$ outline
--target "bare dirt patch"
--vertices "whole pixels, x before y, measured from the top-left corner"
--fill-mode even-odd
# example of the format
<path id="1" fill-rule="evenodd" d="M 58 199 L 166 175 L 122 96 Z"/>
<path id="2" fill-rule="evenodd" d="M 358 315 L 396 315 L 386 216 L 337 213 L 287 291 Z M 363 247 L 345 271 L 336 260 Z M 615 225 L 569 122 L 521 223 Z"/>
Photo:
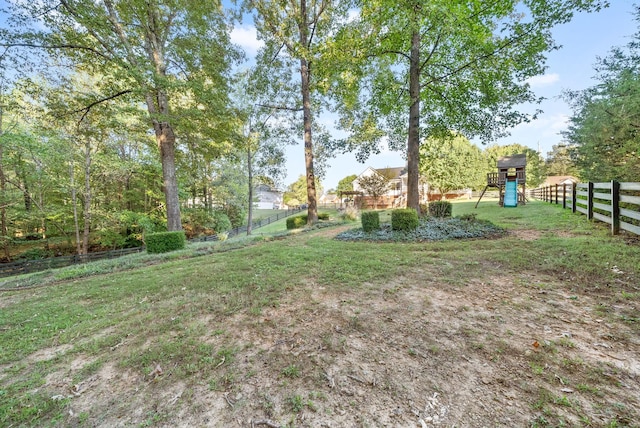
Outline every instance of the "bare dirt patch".
<path id="1" fill-rule="evenodd" d="M 415 272 L 383 285 L 368 285 L 361 289 L 337 291 L 329 287 L 315 286 L 293 293 L 278 306 L 264 310 L 261 314 L 240 313 L 228 319 L 224 335 L 206 334 L 201 341 L 235 349 L 234 358 L 217 363 L 214 377 L 204 379 L 174 380 L 173 371 L 179 367 L 165 367 L 162 376 L 150 377 L 108 364 L 83 381 L 81 393 L 70 398 L 69 415 L 99 415 L 92 423 L 101 426 L 126 426 L 130 425 L 243 427 L 270 426 L 336 427 L 544 426 L 562 423 L 571 426 L 604 426 L 614 420 L 622 426 L 633 426 L 640 419 L 639 342 L 632 328 L 595 311 L 599 302 L 587 295 L 576 294 L 548 276 L 495 273 L 459 286 L 439 281 L 432 271 Z M 73 385 L 59 387 L 65 395 Z M 133 352 L 124 346 L 113 352 Z M 215 324 L 213 319 L 203 318 L 202 322 Z"/>

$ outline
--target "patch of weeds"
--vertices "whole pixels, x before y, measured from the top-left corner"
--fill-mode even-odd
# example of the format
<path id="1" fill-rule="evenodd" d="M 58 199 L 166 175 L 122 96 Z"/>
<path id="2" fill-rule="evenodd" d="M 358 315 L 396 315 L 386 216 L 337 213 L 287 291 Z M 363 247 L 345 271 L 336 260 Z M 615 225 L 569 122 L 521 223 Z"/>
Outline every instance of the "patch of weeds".
<path id="1" fill-rule="evenodd" d="M 273 415 L 275 404 L 272 399 L 270 394 L 265 393 L 261 395 L 261 406 L 265 414 L 270 417 Z"/>
<path id="2" fill-rule="evenodd" d="M 350 329 L 356 330 L 360 330 L 363 326 L 361 321 L 357 315 L 356 315 L 349 317 L 349 325 Z"/>
<path id="3" fill-rule="evenodd" d="M 150 427 L 158 424 L 162 422 L 167 420 L 168 416 L 168 415 L 163 413 L 159 413 L 156 411 L 151 411 L 146 414 L 147 419 L 138 426 L 142 428 L 145 427 Z"/>
<path id="4" fill-rule="evenodd" d="M 557 396 L 553 398 L 553 403 L 560 406 L 569 407 L 573 407 L 573 405 L 569 399 L 565 396 Z"/>
<path id="5" fill-rule="evenodd" d="M 13 391 L 13 384 L 0 401 L 0 424 L 3 426 L 36 426 L 40 425 L 38 421 L 45 420 L 49 420 L 53 421 L 62 419 L 70 399 L 68 398 L 55 399 L 42 392 L 27 392 Z"/>
<path id="6" fill-rule="evenodd" d="M 283 369 L 281 372 L 283 376 L 290 378 L 296 378 L 300 377 L 301 371 L 300 373 L 300 368 L 293 364 L 291 364 Z"/>
<path id="7" fill-rule="evenodd" d="M 561 347 L 568 348 L 575 348 L 576 344 L 567 337 L 563 337 L 555 341 L 555 344 Z"/>
<path id="8" fill-rule="evenodd" d="M 532 428 L 537 428 L 546 427 L 550 426 L 550 423 L 544 416 L 540 415 L 534 419 L 530 422 L 529 427 Z"/>
<path id="9" fill-rule="evenodd" d="M 231 363 L 233 360 L 236 353 L 236 349 L 229 349 L 223 348 L 217 352 L 218 364 L 218 365 L 227 364 Z"/>
<path id="10" fill-rule="evenodd" d="M 578 358 L 566 358 L 561 360 L 561 365 L 567 370 L 572 373 L 574 373 L 582 369 L 584 365 L 584 361 L 582 359 Z"/>
<path id="11" fill-rule="evenodd" d="M 217 379 L 211 379 L 208 383 L 208 389 L 211 391 L 220 391 L 223 389 L 220 387 L 220 383 L 219 379 L 215 378 Z"/>
<path id="12" fill-rule="evenodd" d="M 298 413 L 303 410 L 305 406 L 305 402 L 302 396 L 298 395 L 294 395 L 290 397 L 287 400 L 293 412 Z"/>
<path id="13" fill-rule="evenodd" d="M 581 384 L 576 385 L 576 389 L 581 392 L 584 393 L 589 393 L 597 396 L 601 396 L 603 395 L 601 391 L 596 387 L 595 387 L 585 384 L 579 383 Z"/>
<path id="14" fill-rule="evenodd" d="M 538 375 L 542 375 L 544 373 L 545 367 L 542 366 L 534 363 L 532 362 L 529 363 L 529 364 L 534 374 Z"/>

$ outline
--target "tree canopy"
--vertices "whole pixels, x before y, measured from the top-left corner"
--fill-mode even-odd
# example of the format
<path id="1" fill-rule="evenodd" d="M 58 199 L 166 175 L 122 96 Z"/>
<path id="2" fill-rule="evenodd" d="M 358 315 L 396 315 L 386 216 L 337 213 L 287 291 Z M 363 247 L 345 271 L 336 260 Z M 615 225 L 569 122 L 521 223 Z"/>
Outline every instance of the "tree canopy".
<path id="1" fill-rule="evenodd" d="M 181 230 L 179 192 L 176 171 L 176 131 L 208 134 L 212 138 L 217 134 L 217 140 L 228 138 L 231 134 L 229 127 L 227 75 L 230 63 L 236 55 L 229 41 L 227 26 L 220 4 L 216 2 L 193 2 L 186 0 L 157 1 L 133 0 L 73 1 L 61 0 L 56 8 L 45 2 L 15 2 L 10 4 L 10 28 L 1 31 L 6 47 L 40 49 L 49 55 L 47 63 L 74 67 L 88 73 L 102 76 L 92 93 L 75 95 L 79 99 L 84 99 L 83 106 L 74 113 L 82 113 L 80 120 L 89 115 L 96 106 L 125 96 L 133 102 L 146 104 L 147 121 L 154 131 L 162 165 L 163 189 L 165 194 L 167 225 L 169 230 Z"/>
<path id="2" fill-rule="evenodd" d="M 606 181 L 615 179 L 621 181 L 640 181 L 640 71 L 638 67 L 640 60 L 640 31 L 627 46 L 613 48 L 608 56 L 599 60 L 595 66 L 597 85 L 584 90 L 566 94 L 566 98 L 571 102 L 574 112 L 570 120 L 570 126 L 565 136 L 572 147 L 572 151 L 582 179 L 593 181 Z M 640 22 L 640 5 L 636 10 L 636 20 Z"/>
<path id="3" fill-rule="evenodd" d="M 424 138 L 437 138 L 445 135 L 452 129 L 468 137 L 479 136 L 484 142 L 505 135 L 510 127 L 535 117 L 517 110 L 522 103 L 539 101 L 526 82 L 527 78 L 544 73 L 545 53 L 556 48 L 550 33 L 552 26 L 569 21 L 576 10 L 596 10 L 605 5 L 605 1 L 542 0 L 533 2 L 518 2 L 503 0 L 489 2 L 452 0 L 421 1 L 370 0 L 357 2 L 359 13 L 349 26 L 339 34 L 337 43 L 344 55 L 343 67 L 333 73 L 334 93 L 340 105 L 342 129 L 350 133 L 341 146 L 346 150 L 359 150 L 364 158 L 387 138 L 392 148 L 405 151 L 408 162 L 408 206 L 419 211 L 419 147 Z"/>
<path id="4" fill-rule="evenodd" d="M 500 157 L 518 154 L 525 154 L 527 162 L 526 167 L 526 186 L 530 188 L 535 188 L 542 184 L 547 176 L 544 159 L 538 152 L 530 148 L 516 143 L 503 146 L 493 145 L 487 147 L 484 151 L 488 164 L 487 172 L 497 172 L 497 162 Z"/>
<path id="5" fill-rule="evenodd" d="M 427 181 L 430 187 L 439 189 L 442 199 L 451 190 L 470 188 L 476 189 L 484 185 L 486 178 L 485 172 L 486 163 L 482 151 L 463 136 L 457 135 L 440 138 L 430 138 L 423 142 L 420 148 L 420 173 Z"/>

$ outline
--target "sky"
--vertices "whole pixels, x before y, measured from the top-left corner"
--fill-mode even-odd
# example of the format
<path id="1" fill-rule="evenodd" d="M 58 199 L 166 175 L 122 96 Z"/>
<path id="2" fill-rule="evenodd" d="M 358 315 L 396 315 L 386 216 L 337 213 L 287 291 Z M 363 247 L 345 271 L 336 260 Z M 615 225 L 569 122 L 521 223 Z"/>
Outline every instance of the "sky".
<path id="1" fill-rule="evenodd" d="M 560 133 L 567 128 L 569 118 L 572 112 L 568 104 L 559 97 L 566 90 L 582 90 L 596 84 L 594 66 L 598 57 L 606 56 L 612 47 L 626 45 L 638 28 L 633 15 L 633 0 L 611 0 L 609 7 L 596 13 L 577 13 L 572 21 L 555 28 L 553 34 L 555 41 L 563 47 L 547 54 L 547 69 L 545 74 L 529 80 L 532 90 L 538 95 L 546 98 L 541 104 L 523 106 L 524 111 L 533 112 L 537 107 L 544 111 L 536 120 L 513 128 L 510 136 L 490 143 L 502 145 L 518 143 L 539 151 L 544 158 L 555 144 L 559 144 L 563 139 Z M 325 190 L 337 187 L 338 181 L 350 174 L 359 174 L 369 167 L 379 168 L 403 166 L 406 162 L 400 153 L 386 151 L 378 155 L 372 156 L 363 164 L 357 161 L 354 154 L 341 155 L 329 160 L 329 166 L 321 183 Z M 287 151 L 285 186 L 292 183 L 305 173 L 303 143 L 300 135 L 300 144 L 290 147 Z M 248 54 L 254 53 L 261 46 L 255 36 L 255 29 L 249 26 L 234 29 L 232 40 L 246 49 Z M 333 120 L 328 117 L 321 117 L 321 122 L 330 124 Z M 481 141 L 474 141 L 480 148 L 484 147 Z"/>

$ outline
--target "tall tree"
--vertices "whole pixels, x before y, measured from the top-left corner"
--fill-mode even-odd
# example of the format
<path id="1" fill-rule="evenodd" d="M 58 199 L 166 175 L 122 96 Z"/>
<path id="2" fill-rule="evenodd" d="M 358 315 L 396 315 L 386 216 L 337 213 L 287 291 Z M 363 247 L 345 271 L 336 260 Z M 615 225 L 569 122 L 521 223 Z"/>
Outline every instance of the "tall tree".
<path id="1" fill-rule="evenodd" d="M 598 60 L 595 67 L 598 84 L 582 91 L 566 94 L 566 98 L 571 102 L 574 112 L 570 120 L 570 126 L 564 137 L 574 146 L 572 153 L 576 161 L 582 179 L 592 181 L 618 180 L 623 181 L 640 181 L 640 71 L 638 67 L 640 60 L 640 30 L 625 47 L 614 47 L 608 56 Z M 636 21 L 640 24 L 640 6 L 636 6 Z"/>
<path id="2" fill-rule="evenodd" d="M 486 161 L 480 149 L 463 136 L 457 135 L 452 135 L 441 139 L 431 138 L 426 140 L 420 147 L 420 166 L 421 176 L 425 177 L 430 187 L 439 189 L 442 200 L 446 194 L 452 190 L 470 188 L 476 189 L 483 185 L 485 180 L 485 169 Z"/>
<path id="3" fill-rule="evenodd" d="M 290 202 L 296 200 L 300 203 L 307 200 L 307 189 L 306 176 L 300 175 L 298 179 L 293 183 L 288 186 L 286 191 L 283 196 L 283 202 L 288 205 L 293 205 L 295 204 Z M 322 193 L 322 186 L 317 177 L 314 184 L 315 189 L 320 193 Z"/>
<path id="4" fill-rule="evenodd" d="M 210 122 L 224 115 L 227 90 L 225 77 L 232 55 L 221 6 L 218 1 L 193 2 L 188 0 L 61 0 L 55 8 L 49 2 L 13 2 L 10 6 L 12 31 L 3 29 L 2 36 L 8 41 L 5 45 L 15 47 L 42 48 L 55 57 L 64 57 L 68 63 L 91 74 L 98 73 L 104 76 L 98 91 L 94 93 L 91 102 L 83 107 L 85 113 L 101 103 L 125 96 L 145 103 L 149 121 L 153 128 L 162 164 L 163 186 L 166 203 L 167 226 L 169 230 L 181 230 L 179 191 L 176 170 L 176 129 L 190 122 L 203 124 L 202 117 L 207 113 Z M 178 105 L 176 99 L 184 100 L 185 96 L 192 101 L 188 106 Z M 226 121 L 222 117 L 219 124 L 222 128 Z M 23 28 L 30 25 L 35 26 L 26 32 Z"/>
<path id="5" fill-rule="evenodd" d="M 357 179 L 357 183 L 358 187 L 362 189 L 369 195 L 373 198 L 374 204 L 374 209 L 377 209 L 379 198 L 386 193 L 389 189 L 389 178 L 378 172 L 376 172 L 369 175 L 362 176 Z"/>
<path id="6" fill-rule="evenodd" d="M 353 191 L 353 182 L 357 177 L 357 175 L 353 174 L 345 177 L 339 181 L 337 187 L 336 191 L 339 195 L 340 192 L 347 191 Z"/>
<path id="7" fill-rule="evenodd" d="M 390 146 L 406 152 L 408 164 L 408 187 L 407 206 L 419 210 L 419 151 L 421 136 L 437 138 L 448 133 L 451 128 L 467 137 L 478 136 L 487 141 L 504 135 L 510 127 L 532 117 L 516 110 L 519 104 L 539 101 L 530 89 L 525 79 L 544 73 L 544 53 L 556 47 L 549 32 L 553 26 L 571 20 L 574 10 L 597 10 L 607 2 L 603 0 L 544 0 L 517 2 L 512 0 L 483 1 L 451 0 L 436 0 L 430 1 L 362 0 L 358 2 L 359 15 L 346 30 L 339 33 L 337 50 L 344 53 L 344 66 L 334 73 L 334 91 L 341 104 L 342 128 L 352 133 L 342 146 L 347 150 L 360 149 L 364 157 L 388 136 Z M 351 56 L 357 59 L 355 66 Z"/>
<path id="8" fill-rule="evenodd" d="M 275 85 L 289 84 L 293 76 L 289 74 L 294 62 L 298 62 L 298 85 L 299 97 L 293 97 L 291 92 L 284 93 L 277 101 L 283 103 L 272 107 L 302 112 L 302 116 L 306 180 L 306 200 L 308 204 L 308 224 L 317 223 L 317 196 L 320 192 L 315 187 L 317 173 L 316 169 L 314 140 L 312 133 L 314 126 L 314 116 L 317 115 L 318 103 L 314 103 L 313 96 L 318 90 L 318 82 L 314 75 L 315 67 L 323 67 L 324 60 L 323 54 L 338 18 L 347 14 L 340 10 L 343 3 L 329 0 L 302 0 L 289 2 L 265 0 L 248 0 L 244 3 L 247 8 L 256 12 L 256 26 L 265 44 L 259 63 L 266 72 L 270 74 L 270 79 Z M 277 70 L 279 80 L 274 79 L 272 71 Z"/>
<path id="9" fill-rule="evenodd" d="M 242 138 L 241 149 L 246 162 L 248 193 L 248 206 L 247 235 L 252 234 L 254 191 L 258 184 L 268 184 L 275 187 L 284 176 L 285 151 L 284 146 L 295 143 L 289 128 L 282 116 L 282 110 L 268 106 L 269 101 L 280 96 L 280 88 L 269 85 L 265 86 L 264 80 L 260 79 L 260 74 L 254 69 L 240 75 L 235 87 L 234 99 L 242 124 Z"/>
<path id="10" fill-rule="evenodd" d="M 553 176 L 578 176 L 578 171 L 571 153 L 575 148 L 566 143 L 560 143 L 553 146 L 551 151 L 547 153 L 546 166 L 547 174 Z"/>

